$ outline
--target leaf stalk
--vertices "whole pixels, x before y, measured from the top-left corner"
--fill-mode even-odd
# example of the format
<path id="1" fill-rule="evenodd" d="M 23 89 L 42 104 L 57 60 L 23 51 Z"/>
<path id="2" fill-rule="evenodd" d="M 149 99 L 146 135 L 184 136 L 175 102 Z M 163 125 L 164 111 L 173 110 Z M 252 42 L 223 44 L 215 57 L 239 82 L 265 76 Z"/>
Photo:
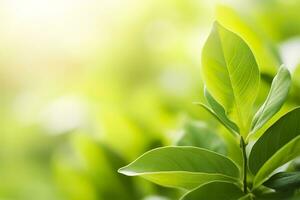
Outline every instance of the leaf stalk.
<path id="1" fill-rule="evenodd" d="M 240 142 L 240 146 L 242 151 L 243 159 L 243 190 L 246 195 L 248 193 L 247 186 L 248 188 L 247 183 L 247 162 L 246 147 L 247 145 L 244 140 L 242 136 L 241 137 Z"/>

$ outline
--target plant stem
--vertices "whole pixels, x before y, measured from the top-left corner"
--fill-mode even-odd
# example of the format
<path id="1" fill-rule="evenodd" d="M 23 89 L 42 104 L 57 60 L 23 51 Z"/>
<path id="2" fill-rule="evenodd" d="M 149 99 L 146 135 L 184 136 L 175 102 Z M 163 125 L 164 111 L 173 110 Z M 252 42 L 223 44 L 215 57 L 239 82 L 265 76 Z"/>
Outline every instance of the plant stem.
<path id="1" fill-rule="evenodd" d="M 247 188 L 247 161 L 246 148 L 247 144 L 245 144 L 243 137 L 241 137 L 240 144 L 241 150 L 242 148 L 243 160 L 243 189 L 245 194 L 248 193 Z"/>

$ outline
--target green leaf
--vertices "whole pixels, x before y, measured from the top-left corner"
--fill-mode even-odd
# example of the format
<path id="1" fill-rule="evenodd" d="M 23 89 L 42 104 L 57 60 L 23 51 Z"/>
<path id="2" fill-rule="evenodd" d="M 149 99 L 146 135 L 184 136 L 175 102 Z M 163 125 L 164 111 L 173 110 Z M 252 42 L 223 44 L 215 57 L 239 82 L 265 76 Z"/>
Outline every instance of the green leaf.
<path id="1" fill-rule="evenodd" d="M 265 38 L 259 31 L 260 27 L 256 24 L 249 21 L 249 17 L 243 10 L 234 8 L 226 5 L 219 5 L 216 9 L 216 17 L 219 22 L 225 27 L 231 30 L 236 33 L 238 33 L 240 37 L 244 39 L 252 50 L 254 54 L 258 64 L 261 73 L 265 74 L 274 75 L 276 72 L 277 68 L 282 62 L 277 49 L 274 44 Z"/>
<path id="2" fill-rule="evenodd" d="M 263 184 L 264 185 L 270 188 L 277 190 L 292 190 L 298 188 L 300 188 L 300 172 L 280 172 L 274 175 Z"/>
<path id="3" fill-rule="evenodd" d="M 257 112 L 254 117 L 252 123 L 252 131 L 250 132 L 254 133 L 258 130 L 270 119 L 279 111 L 287 97 L 291 83 L 291 76 L 288 70 L 283 66 L 282 66 L 273 80 L 270 91 L 266 100 L 264 103 Z"/>
<path id="4" fill-rule="evenodd" d="M 258 92 L 259 82 L 259 72 L 257 64 L 252 52 L 246 43 L 237 35 L 221 26 L 216 22 L 204 46 L 202 54 L 202 73 L 207 89 L 217 102 L 221 104 L 227 113 L 232 115 L 234 120 L 239 126 L 241 134 L 245 137 L 250 128 L 250 121 L 252 108 Z"/>
<path id="5" fill-rule="evenodd" d="M 226 124 L 227 127 L 231 129 L 231 132 L 235 132 L 237 134 L 239 133 L 239 129 L 236 124 L 229 119 L 226 114 L 225 110 L 211 95 L 207 90 L 205 87 L 204 92 L 205 97 L 212 109 L 224 124 Z"/>
<path id="6" fill-rule="evenodd" d="M 223 121 L 224 120 L 220 118 L 220 116 L 215 113 L 211 108 L 204 104 L 200 102 L 194 102 L 194 104 L 202 107 L 203 108 L 209 113 L 223 125 L 230 132 L 234 135 L 238 135 L 238 133 L 233 130 L 228 124 Z"/>
<path id="7" fill-rule="evenodd" d="M 162 147 L 149 151 L 127 166 L 120 169 L 119 172 L 129 176 L 140 176 L 157 184 L 168 187 L 182 188 L 190 190 L 204 183 L 216 180 L 236 181 L 240 173 L 238 167 L 229 159 L 221 155 L 204 149 L 193 147 Z"/>
<path id="8" fill-rule="evenodd" d="M 254 198 L 252 193 L 249 193 L 244 196 L 238 199 L 239 200 L 253 200 Z"/>
<path id="9" fill-rule="evenodd" d="M 176 143 L 177 146 L 192 146 L 206 149 L 219 153 L 223 155 L 226 155 L 227 149 L 225 144 L 221 137 L 209 128 L 204 123 L 197 121 L 189 121 L 189 122 L 185 124 L 182 136 L 180 138 Z"/>
<path id="10" fill-rule="evenodd" d="M 254 179 L 254 187 L 258 186 L 277 168 L 300 155 L 300 106 L 288 113 L 282 117 L 265 132 L 254 145 L 251 151 L 249 158 L 249 167 L 252 173 L 256 175 Z"/>
<path id="11" fill-rule="evenodd" d="M 277 152 L 264 164 L 255 177 L 254 182 L 254 187 L 256 187 L 262 184 L 269 176 L 274 170 L 288 162 L 297 157 L 300 155 L 300 136 L 299 136 L 292 140 L 286 145 Z"/>
<path id="12" fill-rule="evenodd" d="M 236 185 L 232 183 L 226 182 L 215 181 L 199 186 L 199 187 L 184 195 L 181 199 L 182 200 L 232 200 L 236 200 L 243 196 L 244 194 L 240 188 Z"/>
<path id="13" fill-rule="evenodd" d="M 282 191 L 270 192 L 258 195 L 256 195 L 255 200 L 297 200 L 297 198 L 294 199 L 293 197 L 294 195 L 293 196 L 293 191 L 289 190 L 285 190 L 287 191 Z"/>

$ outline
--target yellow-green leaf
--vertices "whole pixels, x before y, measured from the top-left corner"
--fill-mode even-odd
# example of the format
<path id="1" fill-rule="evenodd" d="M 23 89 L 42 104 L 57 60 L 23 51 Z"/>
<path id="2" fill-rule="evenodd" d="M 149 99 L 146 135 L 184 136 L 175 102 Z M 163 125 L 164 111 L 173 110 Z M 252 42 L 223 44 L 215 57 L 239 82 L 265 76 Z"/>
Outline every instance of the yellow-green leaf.
<path id="1" fill-rule="evenodd" d="M 239 132 L 239 129 L 235 123 L 230 120 L 226 114 L 225 110 L 224 109 L 211 95 L 207 90 L 205 87 L 204 92 L 204 94 L 207 101 L 211 107 L 212 109 L 224 124 L 226 124 L 226 127 L 228 127 L 230 131 L 236 134 L 240 133 Z"/>
<path id="2" fill-rule="evenodd" d="M 181 188 L 190 190 L 197 187 L 202 184 L 216 180 L 224 180 L 233 182 L 237 182 L 240 175 L 238 167 L 229 159 L 224 156 L 208 150 L 194 147 L 162 147 L 149 151 L 127 166 L 124 167 L 119 170 L 120 173 L 130 176 L 140 176 L 157 184 L 168 187 Z"/>
<path id="3" fill-rule="evenodd" d="M 216 101 L 224 107 L 226 114 L 230 114 L 235 122 L 238 124 L 241 133 L 245 138 L 250 128 L 250 121 L 252 108 L 258 92 L 259 82 L 259 70 L 253 54 L 247 44 L 236 34 L 226 29 L 216 22 L 204 46 L 202 54 L 202 72 L 206 87 L 209 92 Z"/>
<path id="4" fill-rule="evenodd" d="M 277 75 L 274 78 L 271 87 L 270 91 L 266 100 L 264 103 L 257 112 L 254 117 L 252 123 L 252 129 L 251 133 L 255 133 L 258 130 L 270 119 L 279 111 L 287 97 L 291 83 L 291 76 L 288 70 L 283 65 L 278 71 Z"/>
<path id="5" fill-rule="evenodd" d="M 260 72 L 265 74 L 274 75 L 276 72 L 277 68 L 282 62 L 277 49 L 263 34 L 259 34 L 261 33 L 258 26 L 250 20 L 250 17 L 246 13 L 241 10 L 231 7 L 224 5 L 218 5 L 216 11 L 216 17 L 219 22 L 225 27 L 229 29 L 238 34 L 244 39 L 252 50 L 254 54 L 260 69 Z"/>

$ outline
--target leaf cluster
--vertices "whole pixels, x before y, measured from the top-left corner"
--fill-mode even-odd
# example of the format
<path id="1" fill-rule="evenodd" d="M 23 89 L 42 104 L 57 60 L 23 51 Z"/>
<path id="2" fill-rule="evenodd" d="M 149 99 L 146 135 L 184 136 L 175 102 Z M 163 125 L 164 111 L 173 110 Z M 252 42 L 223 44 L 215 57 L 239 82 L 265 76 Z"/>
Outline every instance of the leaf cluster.
<path id="1" fill-rule="evenodd" d="M 186 192 L 181 199 L 186 200 L 213 199 L 217 200 L 250 199 L 289 199 L 300 185 L 299 172 L 287 172 L 283 171 L 276 173 L 280 168 L 300 155 L 300 107 L 295 108 L 285 114 L 278 120 L 274 122 L 271 120 L 284 104 L 288 95 L 291 82 L 291 76 L 288 70 L 283 66 L 279 68 L 272 82 L 270 90 L 264 102 L 257 110 L 255 105 L 260 85 L 260 71 L 254 55 L 246 42 L 237 34 L 225 28 L 216 21 L 203 48 L 202 55 L 202 73 L 205 84 L 205 96 L 207 103 L 197 103 L 213 116 L 231 133 L 240 147 L 239 152 L 243 158 L 242 164 L 226 154 L 226 147 L 206 127 L 199 127 L 198 131 L 188 131 L 175 146 L 162 147 L 147 152 L 125 167 L 121 168 L 119 172 L 129 176 L 140 176 L 148 180 L 163 186 L 182 189 Z M 251 142 L 253 146 L 247 145 Z"/>

